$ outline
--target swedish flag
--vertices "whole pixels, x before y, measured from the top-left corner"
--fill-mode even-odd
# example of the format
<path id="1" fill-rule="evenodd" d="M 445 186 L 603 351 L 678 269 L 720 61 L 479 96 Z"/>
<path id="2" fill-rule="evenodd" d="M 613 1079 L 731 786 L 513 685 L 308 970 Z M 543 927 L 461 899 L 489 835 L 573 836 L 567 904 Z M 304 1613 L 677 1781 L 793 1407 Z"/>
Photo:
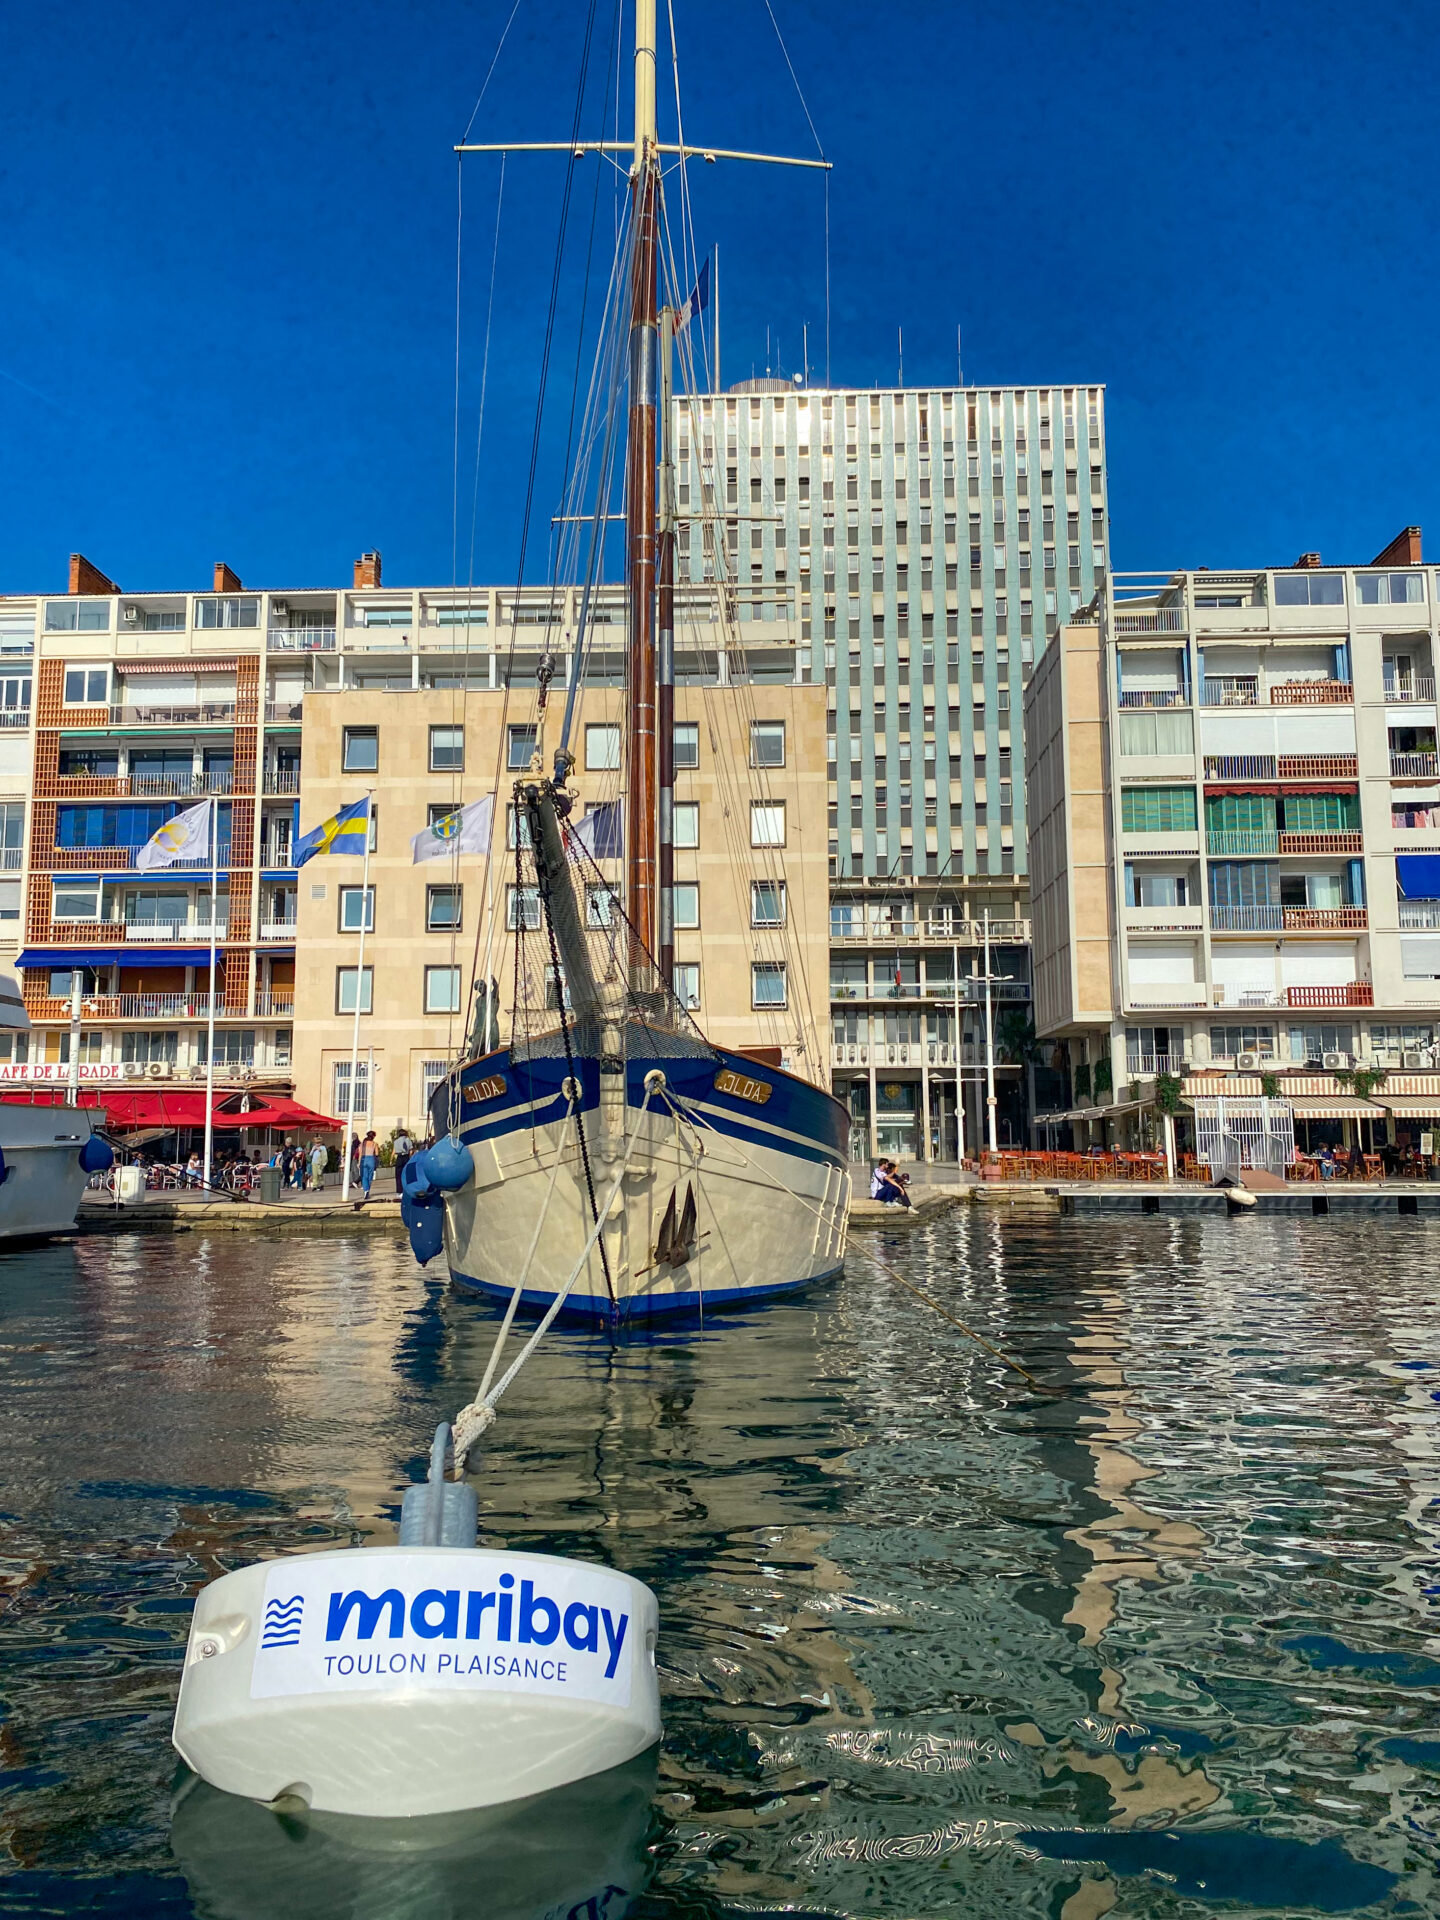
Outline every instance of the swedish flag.
<path id="1" fill-rule="evenodd" d="M 317 854 L 326 853 L 364 855 L 368 833 L 370 802 L 368 795 L 362 800 L 342 809 L 297 840 L 294 850 L 294 863 L 297 868 Z"/>

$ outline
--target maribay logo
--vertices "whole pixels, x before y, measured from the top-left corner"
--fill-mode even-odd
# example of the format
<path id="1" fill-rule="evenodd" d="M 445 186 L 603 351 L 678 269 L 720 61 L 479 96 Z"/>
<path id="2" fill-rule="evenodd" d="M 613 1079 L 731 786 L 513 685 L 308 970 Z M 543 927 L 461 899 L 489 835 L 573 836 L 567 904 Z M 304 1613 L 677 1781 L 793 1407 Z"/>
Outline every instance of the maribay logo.
<path id="1" fill-rule="evenodd" d="M 578 1563 L 547 1563 L 478 1552 L 472 1556 L 361 1552 L 276 1563 L 269 1571 L 251 1685 L 252 1697 L 380 1687 L 486 1686 L 628 1704 L 634 1643 L 632 1585 L 607 1570 Z"/>

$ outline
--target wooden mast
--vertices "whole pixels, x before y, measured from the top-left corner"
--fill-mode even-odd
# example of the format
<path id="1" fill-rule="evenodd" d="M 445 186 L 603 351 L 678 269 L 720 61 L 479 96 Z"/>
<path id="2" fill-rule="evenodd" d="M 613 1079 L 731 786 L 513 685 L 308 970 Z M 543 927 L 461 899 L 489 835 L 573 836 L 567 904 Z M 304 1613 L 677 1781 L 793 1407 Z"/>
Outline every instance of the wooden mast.
<path id="1" fill-rule="evenodd" d="M 658 363 L 657 293 L 659 162 L 656 121 L 656 0 L 636 0 L 634 79 L 634 155 L 631 179 L 634 246 L 630 290 L 629 379 L 629 430 L 626 467 L 627 613 L 627 804 L 625 816 L 626 908 L 635 938 L 629 961 L 632 989 L 653 991 L 650 956 L 657 952 L 657 671 L 655 610 Z"/>

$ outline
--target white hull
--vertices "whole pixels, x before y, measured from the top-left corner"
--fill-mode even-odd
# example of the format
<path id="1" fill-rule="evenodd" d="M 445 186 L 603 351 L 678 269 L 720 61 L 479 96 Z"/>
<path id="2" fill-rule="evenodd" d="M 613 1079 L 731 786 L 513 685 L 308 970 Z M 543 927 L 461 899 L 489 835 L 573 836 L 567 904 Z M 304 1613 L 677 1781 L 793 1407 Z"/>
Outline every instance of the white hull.
<path id="1" fill-rule="evenodd" d="M 844 1262 L 850 1183 L 848 1170 L 803 1139 L 770 1128 L 764 1141 L 708 1130 L 704 1104 L 695 1103 L 695 1125 L 665 1110 L 620 1109 L 606 1128 L 593 1109 L 585 1118 L 596 1202 L 603 1206 L 623 1162 L 628 1132 L 639 1122 L 628 1165 L 603 1227 L 604 1262 L 597 1243 L 567 1300 L 567 1310 L 594 1317 L 631 1316 L 745 1304 L 835 1274 Z M 525 1269 L 524 1301 L 542 1307 L 568 1282 L 594 1223 L 575 1129 L 557 1121 L 474 1140 L 465 1140 L 474 1166 L 473 1181 L 446 1197 L 445 1249 L 452 1277 L 461 1286 L 507 1296 Z M 679 1217 L 689 1190 L 696 1206 L 693 1250 L 679 1266 L 654 1258 L 672 1196 Z M 564 1142 L 561 1164 L 552 1186 L 552 1169 Z M 525 1264 L 539 1222 L 539 1236 L 527 1270 Z"/>
<path id="2" fill-rule="evenodd" d="M 90 1110 L 71 1107 L 0 1103 L 0 1149 L 6 1173 L 0 1185 L 0 1241 L 48 1236 L 72 1231 L 88 1176 L 80 1163 L 80 1152 L 92 1134 Z"/>

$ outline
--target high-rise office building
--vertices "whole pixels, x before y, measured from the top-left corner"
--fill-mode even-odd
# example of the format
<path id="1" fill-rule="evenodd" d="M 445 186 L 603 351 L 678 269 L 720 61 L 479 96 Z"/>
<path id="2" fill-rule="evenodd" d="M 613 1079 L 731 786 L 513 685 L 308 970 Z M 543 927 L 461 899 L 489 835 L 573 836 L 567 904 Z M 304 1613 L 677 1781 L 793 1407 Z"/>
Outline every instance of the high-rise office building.
<path id="1" fill-rule="evenodd" d="M 832 889 L 832 1069 L 836 1091 L 852 1105 L 855 1150 L 944 1160 L 956 1156 L 956 1060 L 977 1076 L 985 1053 L 977 975 L 987 911 L 992 921 L 992 996 L 1006 1037 L 997 1080 L 1001 1136 L 1018 1137 L 1023 1123 L 1023 1029 L 1028 1008 L 1028 904 L 1022 691 L 1049 635 L 1105 581 L 1108 553 L 1103 387 L 803 390 L 765 379 L 676 404 L 681 578 L 697 582 L 727 571 L 737 584 L 740 613 L 790 618 L 795 636 L 795 677 L 827 682 L 830 761 L 828 844 Z M 973 1150 L 983 1132 L 983 1092 L 972 1078 L 964 1144 Z M 715 544 L 728 542 L 728 570 Z"/>

